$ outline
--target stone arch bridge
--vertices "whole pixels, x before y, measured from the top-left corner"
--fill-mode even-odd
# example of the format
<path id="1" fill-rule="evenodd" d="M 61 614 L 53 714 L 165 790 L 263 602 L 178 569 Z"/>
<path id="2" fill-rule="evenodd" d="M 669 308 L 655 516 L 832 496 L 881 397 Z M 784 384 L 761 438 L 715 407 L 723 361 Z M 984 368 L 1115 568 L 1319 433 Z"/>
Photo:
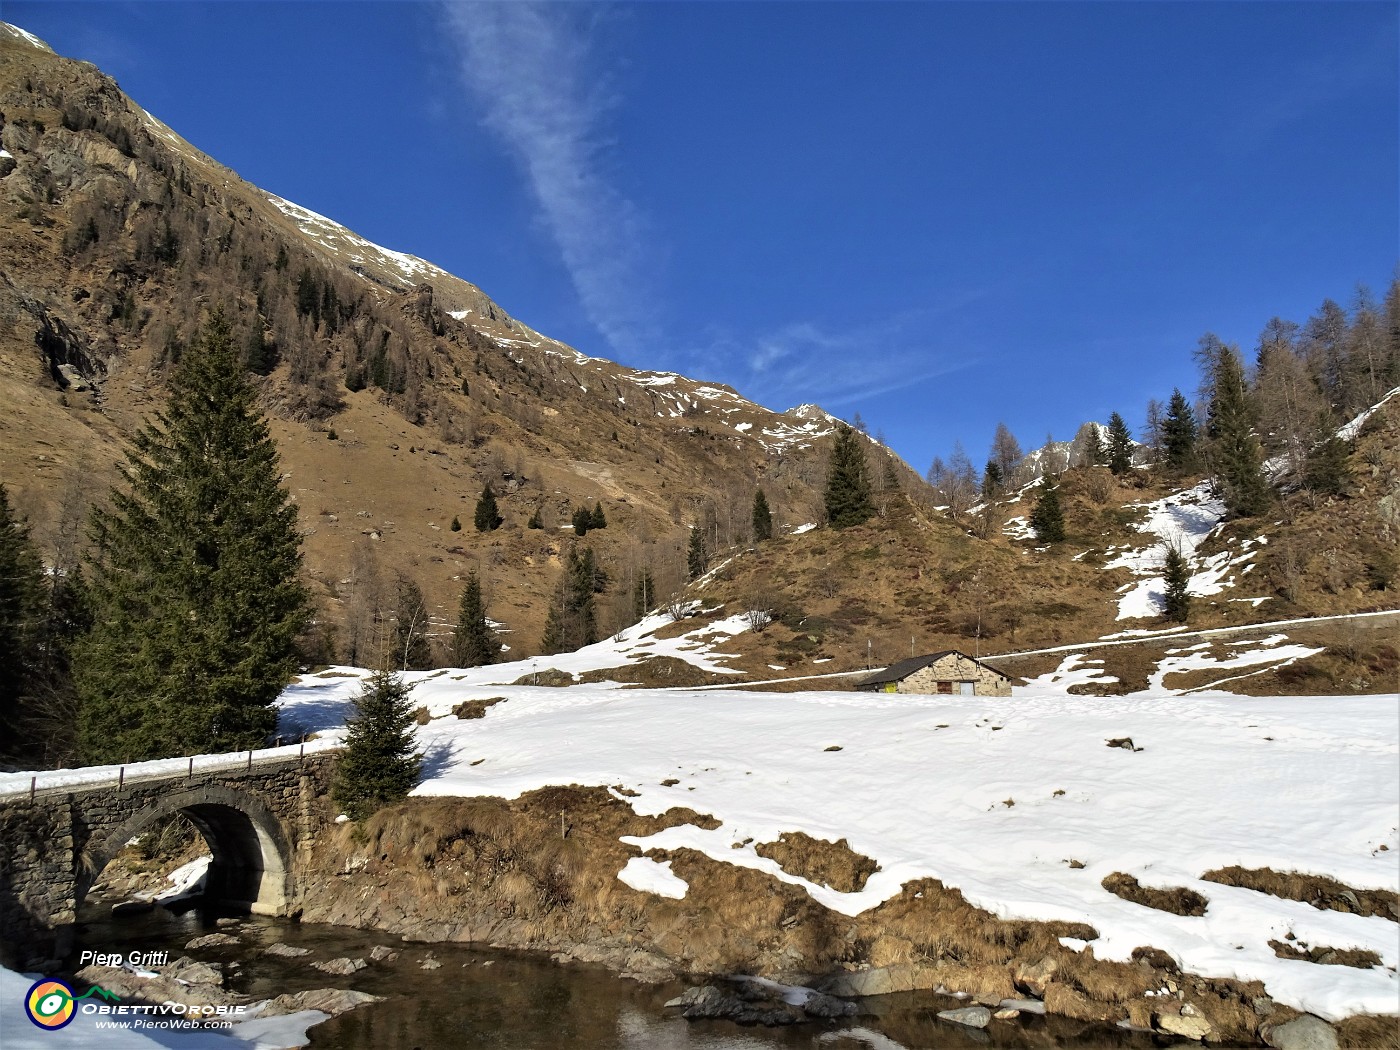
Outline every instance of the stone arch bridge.
<path id="1" fill-rule="evenodd" d="M 71 949 L 78 909 L 100 873 L 128 841 L 158 819 L 178 812 L 189 818 L 205 838 L 213 857 L 206 880 L 205 898 L 260 914 L 293 915 L 299 912 L 298 874 L 333 813 L 327 795 L 335 752 L 234 761 L 215 769 L 189 767 L 175 774 L 123 776 L 105 782 L 35 790 L 0 797 L 0 964 L 25 969 L 52 967 Z"/>

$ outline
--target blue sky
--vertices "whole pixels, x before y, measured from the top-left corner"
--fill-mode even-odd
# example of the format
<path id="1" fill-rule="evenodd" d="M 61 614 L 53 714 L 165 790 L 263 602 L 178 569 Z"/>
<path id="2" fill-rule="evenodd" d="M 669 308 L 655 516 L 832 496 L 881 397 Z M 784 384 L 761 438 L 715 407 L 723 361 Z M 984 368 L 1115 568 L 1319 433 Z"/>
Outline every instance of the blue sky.
<path id="1" fill-rule="evenodd" d="M 1400 80 L 1395 3 L 662 3 L 595 5 L 412 3 L 6 3 L 1 16 L 109 72 L 141 104 L 240 175 L 389 247 L 422 256 L 475 283 L 529 324 L 590 354 L 724 382 L 776 410 L 811 400 L 848 419 L 857 412 L 918 470 L 960 438 L 979 463 L 1000 420 L 1029 448 L 1117 410 L 1138 427 L 1148 399 L 1195 387 L 1190 352 L 1207 329 L 1249 351 L 1271 315 L 1303 322 L 1327 296 L 1349 305 L 1360 281 L 1382 296 L 1400 258 Z"/>

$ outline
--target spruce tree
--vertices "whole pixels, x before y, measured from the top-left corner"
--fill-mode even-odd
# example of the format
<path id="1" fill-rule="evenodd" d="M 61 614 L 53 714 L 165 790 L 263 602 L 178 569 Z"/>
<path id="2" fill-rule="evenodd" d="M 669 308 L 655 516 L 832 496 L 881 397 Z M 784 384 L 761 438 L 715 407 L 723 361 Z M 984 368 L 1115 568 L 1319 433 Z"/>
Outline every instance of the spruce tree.
<path id="1" fill-rule="evenodd" d="M 981 490 L 983 501 L 996 498 L 1002 491 L 1004 479 L 1000 464 L 993 458 L 986 463 L 982 480 Z"/>
<path id="2" fill-rule="evenodd" d="M 1122 416 L 1116 411 L 1111 414 L 1108 426 L 1109 437 L 1108 444 L 1108 465 L 1112 473 L 1120 476 L 1129 472 L 1132 466 L 1133 444 L 1131 434 Z"/>
<path id="3" fill-rule="evenodd" d="M 842 529 L 863 523 L 873 516 L 874 508 L 867 461 L 858 436 L 854 430 L 843 423 L 838 425 L 830 457 L 825 495 L 825 507 L 829 524 L 835 528 Z"/>
<path id="4" fill-rule="evenodd" d="M 43 615 L 44 569 L 25 523 L 14 516 L 5 486 L 0 483 L 0 753 L 15 754 L 25 750 L 20 746 L 24 719 L 22 709 L 29 689 L 36 677 L 41 623 Z"/>
<path id="5" fill-rule="evenodd" d="M 474 524 L 477 531 L 482 532 L 494 531 L 503 523 L 503 519 L 500 515 L 494 493 L 489 482 L 484 487 L 483 491 L 476 505 L 474 515 Z"/>
<path id="6" fill-rule="evenodd" d="M 593 516 L 585 507 L 579 507 L 574 512 L 571 520 L 576 538 L 583 538 L 592 527 Z"/>
<path id="7" fill-rule="evenodd" d="M 1183 623 L 1188 619 L 1190 597 L 1188 588 L 1191 576 L 1188 560 L 1177 547 L 1169 545 L 1166 550 L 1164 566 L 1164 582 L 1163 615 L 1170 620 Z"/>
<path id="8" fill-rule="evenodd" d="M 570 548 L 566 556 L 564 574 L 560 581 L 551 604 L 541 645 L 542 652 L 548 655 L 572 651 L 598 641 L 595 611 L 593 597 L 600 584 L 600 576 L 592 550 L 585 548 L 581 553 L 576 546 Z"/>
<path id="9" fill-rule="evenodd" d="M 454 515 L 454 516 L 450 524 L 450 531 L 455 532 L 460 532 L 462 527 L 458 516 Z"/>
<path id="10" fill-rule="evenodd" d="M 354 701 L 356 713 L 349 722 L 344 747 L 337 765 L 332 794 L 336 802 L 355 820 L 363 820 L 381 807 L 403 800 L 417 783 L 421 769 L 421 755 L 416 751 L 412 727 L 415 720 L 408 687 L 395 672 L 382 668 L 367 680 Z"/>
<path id="11" fill-rule="evenodd" d="M 772 538 L 773 525 L 771 512 L 763 488 L 756 488 L 753 504 L 751 521 L 754 541 L 761 542 Z"/>
<path id="12" fill-rule="evenodd" d="M 309 597 L 299 578 L 301 559 L 295 505 L 281 486 L 276 450 L 224 318 L 215 314 L 170 378 L 167 407 L 143 425 L 134 440 L 109 510 L 96 510 L 91 518 L 90 595 L 93 628 L 75 645 L 74 672 L 81 704 L 81 743 L 89 761 L 132 760 L 261 746 L 277 725 L 276 699 L 296 666 L 295 638 L 309 620 Z"/>
<path id="13" fill-rule="evenodd" d="M 1048 475 L 1042 479 L 1036 504 L 1029 519 L 1029 524 L 1041 542 L 1051 544 L 1063 541 L 1065 537 L 1063 514 L 1059 498 L 1058 487 Z"/>
<path id="14" fill-rule="evenodd" d="M 1303 483 L 1308 490 L 1316 495 L 1344 495 L 1348 489 L 1347 445 L 1323 415 L 1319 419 L 1313 442 L 1305 458 L 1303 470 Z"/>
<path id="15" fill-rule="evenodd" d="M 1190 468 L 1194 462 L 1197 428 L 1194 412 L 1179 389 L 1174 389 L 1168 405 L 1167 413 L 1161 424 L 1163 451 L 1168 466 L 1175 471 L 1184 471 Z"/>
<path id="16" fill-rule="evenodd" d="M 527 528 L 532 529 L 543 529 L 541 513 L 541 508 L 537 507 L 531 516 L 527 523 Z"/>
<path id="17" fill-rule="evenodd" d="M 499 645 L 487 620 L 479 579 L 474 571 L 468 574 L 459 604 L 458 621 L 453 640 L 453 660 L 457 667 L 473 667 L 493 663 L 499 651 Z"/>
<path id="18" fill-rule="evenodd" d="M 595 530 L 607 528 L 607 520 L 600 502 L 596 503 L 589 522 L 589 530 Z"/>
<path id="19" fill-rule="evenodd" d="M 704 575 L 707 569 L 709 558 L 704 540 L 703 531 L 699 528 L 691 526 L 687 560 L 688 579 L 693 581 Z"/>
<path id="20" fill-rule="evenodd" d="M 1211 461 L 1222 486 L 1227 510 L 1232 515 L 1247 517 L 1262 513 L 1269 505 L 1271 492 L 1263 471 L 1263 454 L 1254 430 L 1255 415 L 1238 354 L 1232 347 L 1224 347 L 1217 356 L 1213 379 L 1213 395 L 1209 409 Z"/>

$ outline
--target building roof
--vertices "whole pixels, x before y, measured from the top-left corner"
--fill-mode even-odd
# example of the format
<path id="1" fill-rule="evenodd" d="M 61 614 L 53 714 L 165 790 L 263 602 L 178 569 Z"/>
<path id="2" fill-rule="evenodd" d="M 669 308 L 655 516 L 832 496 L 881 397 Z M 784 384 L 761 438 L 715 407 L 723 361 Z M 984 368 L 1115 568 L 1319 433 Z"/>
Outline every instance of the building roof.
<path id="1" fill-rule="evenodd" d="M 884 684 L 903 680 L 918 671 L 950 655 L 960 656 L 1004 678 L 1005 674 L 957 650 L 946 650 L 935 653 L 905 659 L 882 670 L 873 673 L 857 683 L 857 688 Z"/>

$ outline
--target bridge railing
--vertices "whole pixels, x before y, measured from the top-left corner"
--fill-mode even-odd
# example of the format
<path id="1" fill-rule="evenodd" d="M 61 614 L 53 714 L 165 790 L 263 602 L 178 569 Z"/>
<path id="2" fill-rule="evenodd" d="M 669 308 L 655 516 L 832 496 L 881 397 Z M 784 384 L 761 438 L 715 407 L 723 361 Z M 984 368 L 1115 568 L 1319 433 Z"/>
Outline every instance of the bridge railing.
<path id="1" fill-rule="evenodd" d="M 268 764 L 278 764 L 337 749 L 340 745 L 338 740 L 318 738 L 280 746 L 219 754 L 211 754 L 69 769 L 0 773 L 0 801 L 60 792 L 86 791 L 108 787 L 121 790 L 129 785 L 153 781 L 186 779 L 203 774 L 219 772 L 235 773 Z"/>

